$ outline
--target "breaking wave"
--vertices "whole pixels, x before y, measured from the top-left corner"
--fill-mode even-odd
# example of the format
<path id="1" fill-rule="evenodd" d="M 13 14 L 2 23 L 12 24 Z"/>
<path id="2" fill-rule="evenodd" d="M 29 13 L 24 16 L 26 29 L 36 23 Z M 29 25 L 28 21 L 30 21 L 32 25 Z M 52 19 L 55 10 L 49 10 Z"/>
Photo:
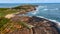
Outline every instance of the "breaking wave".
<path id="1" fill-rule="evenodd" d="M 55 23 L 56 23 L 58 28 L 60 29 L 60 22 L 59 22 L 56 20 L 49 19 L 42 16 L 36 16 L 38 17 L 46 19 Z"/>
<path id="2" fill-rule="evenodd" d="M 36 16 L 38 17 L 46 19 L 55 23 L 56 23 L 58 28 L 60 29 L 60 22 L 59 22 L 56 20 L 49 19 L 42 16 Z M 59 10 L 59 8 L 48 9 L 47 6 L 39 6 L 37 10 L 41 9 L 39 8 L 45 8 L 42 10 Z"/>
<path id="3" fill-rule="evenodd" d="M 37 7 L 37 10 L 36 11 L 32 11 L 32 13 L 30 14 L 35 15 L 40 12 L 38 11 L 43 8 L 45 8 L 42 10 L 59 10 L 59 8 L 49 9 L 45 9 L 48 7 L 46 6 L 41 6 Z M 49 19 L 42 16 L 36 16 L 38 17 L 46 19 L 53 22 L 57 24 L 57 26 L 60 30 L 60 22 L 59 22 L 56 20 Z"/>
<path id="4" fill-rule="evenodd" d="M 40 9 L 45 8 L 47 6 L 43 7 L 45 6 L 40 6 L 36 8 L 38 9 L 37 10 L 29 12 L 29 13 L 25 15 L 30 16 L 36 16 L 42 18 L 46 19 L 53 22 L 57 24 L 58 29 L 60 29 L 60 22 L 59 22 L 56 20 L 54 20 L 47 18 L 44 17 L 39 15 L 40 16 L 36 15 L 38 14 Z M 58 10 L 58 8 L 54 8 L 56 9 L 43 9 L 46 10 Z"/>

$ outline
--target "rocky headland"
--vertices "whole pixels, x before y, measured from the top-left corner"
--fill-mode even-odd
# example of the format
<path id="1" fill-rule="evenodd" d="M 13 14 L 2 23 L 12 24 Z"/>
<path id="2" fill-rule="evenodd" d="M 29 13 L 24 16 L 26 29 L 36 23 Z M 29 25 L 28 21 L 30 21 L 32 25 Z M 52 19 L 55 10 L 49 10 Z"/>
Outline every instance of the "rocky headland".
<path id="1" fill-rule="evenodd" d="M 58 28 L 57 29 L 57 24 L 53 22 L 46 19 L 35 16 L 19 16 L 19 14 L 22 15 L 22 14 L 26 14 L 28 12 L 36 10 L 36 6 L 30 5 L 23 5 L 19 7 L 17 7 L 10 9 L 10 10 L 14 9 L 12 10 L 17 10 L 19 12 L 16 13 L 4 15 L 6 16 L 3 18 L 6 18 L 5 21 L 7 18 L 8 22 L 7 23 L 3 25 L 4 26 L 0 28 L 0 34 L 60 34 L 60 32 Z M 1 19 L 0 19 L 1 22 L 3 20 Z"/>

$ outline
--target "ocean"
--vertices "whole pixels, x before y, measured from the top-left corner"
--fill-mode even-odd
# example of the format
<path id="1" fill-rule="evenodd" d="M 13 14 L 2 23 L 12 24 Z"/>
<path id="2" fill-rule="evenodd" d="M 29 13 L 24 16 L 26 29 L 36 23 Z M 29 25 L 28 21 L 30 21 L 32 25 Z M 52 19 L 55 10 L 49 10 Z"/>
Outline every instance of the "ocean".
<path id="1" fill-rule="evenodd" d="M 38 6 L 37 10 L 33 12 L 30 12 L 26 15 L 31 16 L 40 16 L 45 18 L 50 19 L 54 21 L 60 22 L 60 3 L 29 3 L 27 4 L 37 5 L 38 5 Z M 22 5 L 22 3 L 0 3 L 0 8 L 11 8 L 17 6 Z M 25 4 L 24 2 L 23 4 Z"/>

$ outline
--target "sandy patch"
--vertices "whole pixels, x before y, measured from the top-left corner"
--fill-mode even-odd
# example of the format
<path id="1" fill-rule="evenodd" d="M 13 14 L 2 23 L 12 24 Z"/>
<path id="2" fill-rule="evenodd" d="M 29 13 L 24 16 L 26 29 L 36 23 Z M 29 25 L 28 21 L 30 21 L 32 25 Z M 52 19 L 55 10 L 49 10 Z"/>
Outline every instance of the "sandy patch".
<path id="1" fill-rule="evenodd" d="M 4 17 L 9 19 L 15 16 L 15 14 L 8 14 Z"/>

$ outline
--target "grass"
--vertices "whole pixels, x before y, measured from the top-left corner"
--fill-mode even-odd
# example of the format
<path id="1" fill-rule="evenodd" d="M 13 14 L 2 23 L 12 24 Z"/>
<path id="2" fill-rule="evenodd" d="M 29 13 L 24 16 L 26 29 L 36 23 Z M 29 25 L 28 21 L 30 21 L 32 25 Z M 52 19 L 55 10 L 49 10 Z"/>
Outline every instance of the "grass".
<path id="1" fill-rule="evenodd" d="M 27 29 L 32 29 L 30 28 L 35 27 L 24 22 L 20 22 L 22 21 L 18 22 L 19 24 L 23 26 L 29 28 Z"/>
<path id="2" fill-rule="evenodd" d="M 7 14 L 16 13 L 17 12 L 17 10 L 13 10 L 9 8 L 0 8 L 0 32 L 1 34 L 3 33 L 3 34 L 5 34 L 5 33 L 3 33 L 3 32 L 6 32 L 4 31 L 7 27 L 10 27 L 9 24 L 11 25 L 9 22 L 10 21 L 10 19 L 4 18 L 5 15 L 7 15 Z M 7 25 L 7 26 L 4 26 Z M 7 23 L 8 23 L 8 24 Z M 12 28 L 12 27 L 11 27 Z M 13 29 L 14 30 L 14 29 Z M 2 33 L 1 33 L 2 32 Z"/>
<path id="3" fill-rule="evenodd" d="M 8 19 L 3 17 L 1 18 L 0 19 L 0 28 L 5 24 L 9 22 L 10 19 Z"/>
<path id="4" fill-rule="evenodd" d="M 3 17 L 8 14 L 15 13 L 18 11 L 16 10 L 12 10 L 5 8 L 0 8 L 0 17 Z"/>
<path id="5" fill-rule="evenodd" d="M 36 5 L 22 5 L 20 6 L 19 6 L 11 8 L 0 8 L 0 17 L 4 17 L 5 15 L 18 12 L 19 9 L 19 13 L 21 9 L 26 11 L 32 7 L 38 6 Z"/>
<path id="6" fill-rule="evenodd" d="M 2 33 L 6 31 L 3 29 L 10 28 L 11 30 L 15 30 L 14 26 L 13 26 L 15 23 L 13 23 L 11 24 L 10 19 L 4 18 L 5 15 L 7 15 L 7 14 L 12 14 L 12 13 L 15 13 L 18 12 L 18 9 L 20 11 L 21 9 L 26 11 L 27 10 L 30 9 L 31 5 L 19 6 L 14 8 L 0 8 L 0 32 L 2 32 Z M 28 28 L 32 28 L 33 26 L 31 27 L 31 25 L 26 24 L 25 22 L 17 22 L 18 24 Z M 35 7 L 32 5 L 32 7 Z M 12 26 L 12 27 L 9 27 Z M 13 25 L 12 24 L 13 24 Z M 5 34 L 5 33 L 4 34 Z"/>

